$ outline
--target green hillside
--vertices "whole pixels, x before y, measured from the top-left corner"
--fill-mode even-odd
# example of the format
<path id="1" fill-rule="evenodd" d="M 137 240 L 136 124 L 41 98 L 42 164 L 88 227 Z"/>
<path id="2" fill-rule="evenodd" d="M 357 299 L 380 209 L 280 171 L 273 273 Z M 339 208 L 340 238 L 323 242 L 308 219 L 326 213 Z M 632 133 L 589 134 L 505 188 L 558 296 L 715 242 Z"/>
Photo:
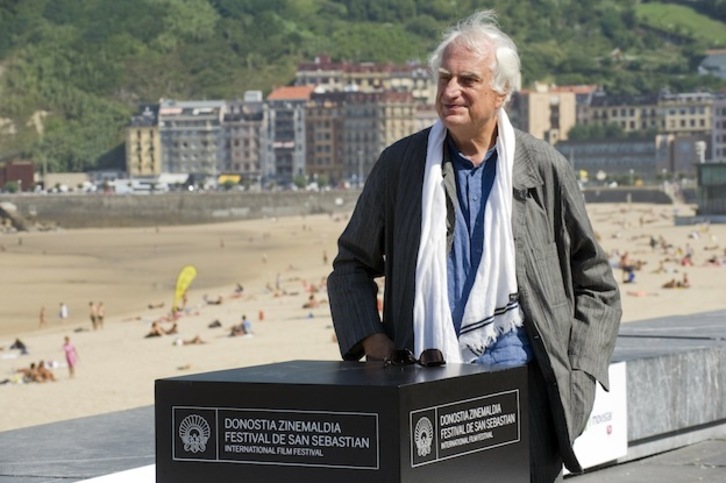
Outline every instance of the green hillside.
<path id="1" fill-rule="evenodd" d="M 228 99 L 241 97 L 245 90 L 255 89 L 268 93 L 273 87 L 291 83 L 297 64 L 324 52 L 335 60 L 393 62 L 424 60 L 446 26 L 484 5 L 473 0 L 0 0 L 0 159 L 21 155 L 46 163 L 50 171 L 76 171 L 123 166 L 123 128 L 140 102 L 156 102 L 160 97 L 184 99 Z M 704 0 L 677 5 L 631 0 L 538 0 L 520 1 L 492 0 L 487 6 L 498 10 L 502 27 L 513 36 L 521 51 L 525 85 L 537 80 L 566 83 L 597 83 L 614 93 L 652 92 L 664 88 L 679 91 L 722 88 L 725 82 L 692 74 L 708 47 L 724 47 L 726 0 Z M 668 27 L 675 21 L 658 22 L 677 7 L 678 27 Z"/>
<path id="2" fill-rule="evenodd" d="M 671 33 L 678 35 L 683 35 L 687 38 L 692 38 L 713 47 L 726 48 L 726 29 L 722 21 L 712 19 L 694 10 L 691 6 L 658 2 L 641 3 L 636 6 L 636 13 L 641 24 L 660 30 L 666 34 Z"/>

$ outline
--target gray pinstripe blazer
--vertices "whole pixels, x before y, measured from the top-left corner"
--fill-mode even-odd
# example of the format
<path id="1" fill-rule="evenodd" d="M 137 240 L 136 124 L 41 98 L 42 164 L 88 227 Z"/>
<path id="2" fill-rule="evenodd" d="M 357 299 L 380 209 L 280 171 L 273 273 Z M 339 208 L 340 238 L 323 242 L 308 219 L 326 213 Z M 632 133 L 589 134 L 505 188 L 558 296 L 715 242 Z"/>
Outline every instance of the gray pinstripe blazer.
<path id="1" fill-rule="evenodd" d="M 570 165 L 555 149 L 525 133 L 515 130 L 516 147 L 513 171 L 513 232 L 515 241 L 517 278 L 526 328 L 549 393 L 563 461 L 571 471 L 581 471 L 571 447 L 574 439 L 583 431 L 592 406 L 592 398 L 582 398 L 578 385 L 592 385 L 594 378 L 608 389 L 608 366 L 617 336 L 621 314 L 619 292 L 606 256 L 597 242 L 585 209 L 584 199 Z M 420 241 L 421 199 L 428 133 L 427 129 L 394 143 L 383 152 L 371 172 L 348 225 L 339 239 L 339 251 L 328 279 L 329 302 L 342 356 L 347 360 L 358 360 L 363 354 L 360 341 L 376 332 L 385 332 L 399 348 L 413 348 L 413 307 L 417 254 Z M 456 183 L 444 160 L 444 178 L 449 200 L 448 234 L 453 237 L 453 197 Z M 373 278 L 385 276 L 385 300 L 382 322 L 379 317 L 376 304 L 377 286 Z"/>

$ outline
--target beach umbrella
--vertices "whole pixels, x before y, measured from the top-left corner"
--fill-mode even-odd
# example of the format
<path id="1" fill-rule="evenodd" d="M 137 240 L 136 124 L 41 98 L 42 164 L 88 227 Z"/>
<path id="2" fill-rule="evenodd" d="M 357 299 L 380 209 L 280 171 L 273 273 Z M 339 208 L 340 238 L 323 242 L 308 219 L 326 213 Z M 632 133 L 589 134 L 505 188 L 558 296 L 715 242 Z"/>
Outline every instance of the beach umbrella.
<path id="1" fill-rule="evenodd" d="M 183 299 L 186 292 L 197 274 L 197 269 L 192 265 L 185 265 L 180 271 L 177 278 L 174 297 L 173 308 L 175 312 L 180 310 L 184 307 L 179 305 Z"/>

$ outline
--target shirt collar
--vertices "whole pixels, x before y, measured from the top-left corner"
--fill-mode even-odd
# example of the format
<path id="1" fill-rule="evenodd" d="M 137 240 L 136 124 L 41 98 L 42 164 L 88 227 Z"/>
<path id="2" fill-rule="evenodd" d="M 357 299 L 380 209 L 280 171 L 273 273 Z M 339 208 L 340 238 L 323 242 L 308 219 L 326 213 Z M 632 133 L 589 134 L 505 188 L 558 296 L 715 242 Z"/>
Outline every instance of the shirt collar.
<path id="1" fill-rule="evenodd" d="M 450 136 L 446 137 L 447 146 L 450 152 L 455 169 L 463 169 L 474 170 L 485 165 L 488 160 L 494 155 L 497 150 L 496 143 L 492 148 L 488 150 L 482 163 L 478 166 L 474 166 L 472 162 L 460 152 Z"/>

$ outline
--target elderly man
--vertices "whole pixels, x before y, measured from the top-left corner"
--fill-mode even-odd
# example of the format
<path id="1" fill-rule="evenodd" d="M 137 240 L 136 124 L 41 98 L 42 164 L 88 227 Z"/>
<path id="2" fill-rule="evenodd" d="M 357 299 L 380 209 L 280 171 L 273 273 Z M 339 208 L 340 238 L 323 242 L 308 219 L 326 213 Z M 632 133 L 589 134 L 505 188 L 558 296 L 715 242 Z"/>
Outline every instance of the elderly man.
<path id="1" fill-rule="evenodd" d="M 477 12 L 447 32 L 429 62 L 438 79 L 436 107 L 440 120 L 432 127 L 396 142 L 382 153 L 371 172 L 351 218 L 339 241 L 339 249 L 328 283 L 330 306 L 343 359 L 385 360 L 397 349 L 410 349 L 417 355 L 427 348 L 440 348 L 449 363 L 479 363 L 492 369 L 527 365 L 530 391 L 530 471 L 532 481 L 550 482 L 560 478 L 563 463 L 574 473 L 582 470 L 572 449 L 573 440 L 583 431 L 593 405 L 596 380 L 607 389 L 609 360 L 613 350 L 621 316 L 619 292 L 605 254 L 597 242 L 574 173 L 567 161 L 551 146 L 513 128 L 503 108 L 512 93 L 520 87 L 520 64 L 516 46 L 498 27 L 493 11 Z M 378 316 L 376 278 L 385 276 L 383 320 Z"/>

